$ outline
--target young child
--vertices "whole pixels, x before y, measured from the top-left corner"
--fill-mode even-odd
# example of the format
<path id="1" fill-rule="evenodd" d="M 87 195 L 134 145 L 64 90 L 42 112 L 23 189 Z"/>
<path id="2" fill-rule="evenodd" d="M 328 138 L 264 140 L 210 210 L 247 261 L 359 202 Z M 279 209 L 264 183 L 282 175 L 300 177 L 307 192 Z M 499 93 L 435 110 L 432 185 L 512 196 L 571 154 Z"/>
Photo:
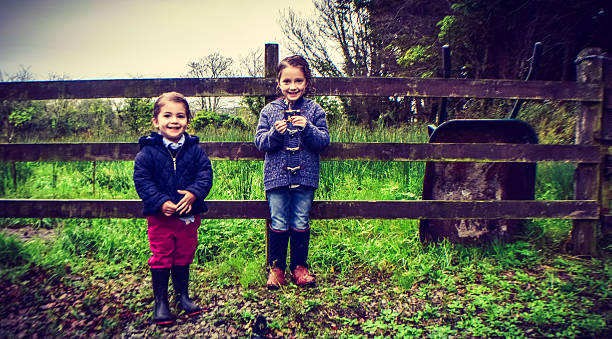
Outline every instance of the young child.
<path id="1" fill-rule="evenodd" d="M 297 55 L 283 59 L 277 67 L 277 89 L 282 93 L 282 97 L 266 105 L 261 112 L 255 136 L 255 144 L 258 149 L 265 152 L 264 173 L 264 183 L 271 216 L 271 221 L 268 240 L 268 253 L 267 264 L 269 268 L 267 283 L 268 288 L 277 288 L 286 284 L 285 275 L 287 251 L 289 240 L 291 260 L 290 266 L 291 276 L 297 285 L 302 286 L 313 284 L 315 279 L 309 272 L 307 262 L 310 235 L 309 214 L 314 197 L 314 193 L 319 183 L 319 154 L 330 142 L 325 112 L 317 103 L 303 96 L 309 92 L 312 77 L 307 61 L 302 57 Z"/>
<path id="2" fill-rule="evenodd" d="M 199 214 L 208 210 L 204 201 L 212 186 L 213 174 L 210 160 L 200 146 L 198 137 L 187 134 L 185 130 L 190 120 L 190 112 L 187 100 L 182 94 L 175 92 L 168 92 L 161 95 L 154 104 L 152 122 L 159 132 L 152 132 L 150 136 L 144 136 L 139 139 L 140 150 L 136 157 L 133 177 L 136 190 L 144 204 L 144 213 L 147 218 L 149 243 L 152 254 L 148 261 L 151 272 L 155 302 L 153 320 L 157 325 L 169 325 L 175 321 L 175 315 L 171 312 L 168 302 L 168 285 L 170 273 L 180 309 L 190 316 L 198 314 L 202 311 L 188 296 L 189 266 L 193 260 L 197 244 L 197 231 L 201 221 Z"/>

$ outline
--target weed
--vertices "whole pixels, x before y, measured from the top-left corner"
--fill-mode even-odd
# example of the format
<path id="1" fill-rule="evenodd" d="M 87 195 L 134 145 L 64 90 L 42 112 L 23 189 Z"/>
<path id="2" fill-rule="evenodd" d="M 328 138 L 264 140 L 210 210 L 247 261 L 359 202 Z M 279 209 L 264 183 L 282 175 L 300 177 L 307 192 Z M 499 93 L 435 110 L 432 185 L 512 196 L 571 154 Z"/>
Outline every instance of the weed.
<path id="1" fill-rule="evenodd" d="M 454 336 L 458 333 L 457 330 L 453 329 L 448 325 L 438 326 L 439 325 L 434 325 L 427 328 L 430 332 L 429 334 L 429 338 L 447 338 L 453 336 Z"/>
<path id="2" fill-rule="evenodd" d="M 304 301 L 305 307 L 305 312 L 307 313 L 316 310 L 321 304 L 322 306 L 322 301 L 319 299 L 308 299 Z"/>
<path id="3" fill-rule="evenodd" d="M 246 310 L 244 312 L 243 310 L 240 314 L 241 317 L 243 322 L 247 323 L 252 320 L 255 319 L 255 315 L 254 315 L 250 312 Z"/>
<path id="4" fill-rule="evenodd" d="M 22 242 L 13 236 L 7 236 L 3 233 L 0 233 L 0 269 L 11 268 L 24 265 L 30 261 L 31 257 L 24 247 Z"/>

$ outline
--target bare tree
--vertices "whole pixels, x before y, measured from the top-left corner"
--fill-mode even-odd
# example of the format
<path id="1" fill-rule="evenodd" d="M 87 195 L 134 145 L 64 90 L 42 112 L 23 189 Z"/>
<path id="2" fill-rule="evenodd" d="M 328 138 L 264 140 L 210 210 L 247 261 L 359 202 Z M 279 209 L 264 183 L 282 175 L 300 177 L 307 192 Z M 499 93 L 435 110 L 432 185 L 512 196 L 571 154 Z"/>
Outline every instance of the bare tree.
<path id="1" fill-rule="evenodd" d="M 7 77 L 5 81 L 3 77 L 1 71 L 0 74 L 0 81 L 15 82 L 31 81 L 35 80 L 36 76 L 30 71 L 31 66 L 25 67 L 23 65 L 19 65 L 19 70 L 13 74 L 9 74 L 7 73 L 3 74 Z"/>
<path id="2" fill-rule="evenodd" d="M 258 77 L 264 77 L 264 63 L 263 50 L 260 48 L 248 52 L 247 55 L 239 58 L 240 65 L 241 67 L 239 73 L 240 76 Z M 264 108 L 265 100 L 263 96 L 246 96 L 241 98 L 241 104 L 249 110 L 253 117 L 258 118 L 260 110 Z"/>
<path id="3" fill-rule="evenodd" d="M 263 51 L 260 47 L 247 53 L 247 55 L 239 58 L 241 69 L 238 73 L 241 77 L 243 75 L 251 77 L 264 77 L 264 66 Z"/>
<path id="4" fill-rule="evenodd" d="M 59 73 L 52 72 L 48 73 L 48 80 L 53 81 L 58 81 L 71 80 L 72 78 L 71 76 L 65 73 Z"/>
<path id="5" fill-rule="evenodd" d="M 207 78 L 213 78 L 228 77 L 234 75 L 231 67 L 234 62 L 232 58 L 222 56 L 220 53 L 216 52 L 199 59 L 198 61 L 190 62 L 186 65 L 189 69 L 187 75 L 188 77 Z M 220 97 L 202 97 L 200 102 L 201 104 L 201 109 L 213 112 L 217 110 L 220 101 Z"/>
<path id="6" fill-rule="evenodd" d="M 303 54 L 320 74 L 326 76 L 380 76 L 382 68 L 377 63 L 376 54 L 377 42 L 371 39 L 368 27 L 369 13 L 365 7 L 358 7 L 354 1 L 342 0 L 313 0 L 317 13 L 317 17 L 311 19 L 298 17 L 294 11 L 289 9 L 281 13 L 280 25 L 288 40 L 288 48 L 291 52 Z M 339 51 L 341 55 L 331 55 L 329 51 Z"/>
<path id="7" fill-rule="evenodd" d="M 359 2 L 350 0 L 313 0 L 317 15 L 315 18 L 299 18 L 291 8 L 281 13 L 280 25 L 288 40 L 287 47 L 291 52 L 303 55 L 317 72 L 324 76 L 382 76 L 386 75 L 384 64 L 380 55 L 385 46 L 383 41 L 374 38 L 369 27 L 370 15 L 367 8 Z M 375 98 L 346 98 L 341 98 L 347 118 L 365 123 L 369 123 L 378 119 L 381 114 L 388 109 L 385 99 Z M 338 51 L 338 54 L 330 54 L 330 51 Z"/>

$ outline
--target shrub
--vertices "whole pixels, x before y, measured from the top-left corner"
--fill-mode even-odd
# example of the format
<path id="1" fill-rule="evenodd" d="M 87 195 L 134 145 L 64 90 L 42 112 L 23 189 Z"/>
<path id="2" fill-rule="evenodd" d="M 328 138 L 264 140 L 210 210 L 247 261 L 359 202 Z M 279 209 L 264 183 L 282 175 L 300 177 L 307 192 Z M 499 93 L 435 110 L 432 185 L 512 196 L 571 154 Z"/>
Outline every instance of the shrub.
<path id="1" fill-rule="evenodd" d="M 139 135 L 143 134 L 150 130 L 152 126 L 151 120 L 153 115 L 153 110 L 154 102 L 149 98 L 131 98 L 127 99 L 125 108 L 121 111 L 120 116 L 123 123 L 131 131 Z"/>
<path id="2" fill-rule="evenodd" d="M 251 97 L 247 96 L 248 97 L 243 97 L 241 100 L 241 105 L 246 108 L 247 108 L 250 113 L 251 114 L 255 117 L 258 117 L 260 112 L 263 108 L 265 105 L 265 98 L 260 96 L 255 97 Z"/>
<path id="3" fill-rule="evenodd" d="M 317 96 L 313 98 L 323 109 L 326 113 L 326 117 L 328 124 L 333 124 L 339 122 L 342 118 L 343 110 L 341 101 L 337 97 L 323 96 Z"/>
<path id="4" fill-rule="evenodd" d="M 199 131 L 208 127 L 212 127 L 219 128 L 224 127 L 229 128 L 248 129 L 249 127 L 247 123 L 241 117 L 224 114 L 219 114 L 215 112 L 205 111 L 199 111 L 190 123 L 192 129 Z"/>

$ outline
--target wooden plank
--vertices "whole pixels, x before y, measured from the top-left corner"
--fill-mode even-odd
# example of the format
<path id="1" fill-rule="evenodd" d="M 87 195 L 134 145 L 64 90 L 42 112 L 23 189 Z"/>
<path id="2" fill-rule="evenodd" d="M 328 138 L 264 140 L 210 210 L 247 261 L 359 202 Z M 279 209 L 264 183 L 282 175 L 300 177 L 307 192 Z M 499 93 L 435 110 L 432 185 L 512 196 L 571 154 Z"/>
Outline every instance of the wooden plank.
<path id="1" fill-rule="evenodd" d="M 0 144 L 0 160 L 5 161 L 102 161 L 125 160 L 133 160 L 138 150 L 138 143 L 46 143 L 44 144 Z"/>
<path id="2" fill-rule="evenodd" d="M 333 219 L 352 218 L 393 219 L 400 218 L 417 219 L 421 218 L 434 219 L 505 219 L 556 218 L 569 219 L 584 218 L 598 218 L 599 207 L 595 201 L 497 201 L 464 201 L 431 200 L 427 201 L 316 201 L 311 212 L 312 219 Z"/>
<path id="3" fill-rule="evenodd" d="M 437 200 L 422 201 L 315 201 L 311 211 L 311 219 L 344 219 L 348 218 L 371 219 L 417 219 L 421 218 L 434 219 L 524 219 L 539 218 L 586 219 L 595 220 L 599 218 L 599 206 L 597 201 L 588 200 L 570 201 L 459 201 Z M 35 217 L 66 218 L 135 218 L 142 217 L 142 202 L 138 200 L 56 200 L 22 199 L 0 199 L 0 217 L 7 218 Z M 266 200 L 248 201 L 232 201 L 212 200 L 207 202 L 210 211 L 202 216 L 207 219 L 265 219 L 270 217 Z"/>
<path id="4" fill-rule="evenodd" d="M 599 148 L 595 146 L 583 145 L 482 144 L 400 143 L 333 143 L 321 153 L 321 159 L 325 161 L 345 160 L 374 161 L 467 161 L 516 162 L 559 161 L 582 163 L 596 163 L 600 161 Z M 138 150 L 137 143 L 50 143 L 48 144 L 0 144 L 0 161 L 100 161 L 133 160 Z M 264 156 L 251 142 L 203 142 L 202 146 L 212 160 L 263 160 Z"/>
<path id="5" fill-rule="evenodd" d="M 475 97 L 479 98 L 530 99 L 539 100 L 602 101 L 603 86 L 594 84 L 567 82 L 507 80 L 477 79 L 454 79 L 432 78 L 428 79 L 418 78 L 314 78 L 313 83 L 316 95 L 349 96 L 405 96 L 428 97 L 449 97 L 460 98 Z"/>
<path id="6" fill-rule="evenodd" d="M 518 162 L 559 161 L 586 163 L 596 163 L 600 161 L 598 148 L 583 146 L 578 148 L 574 145 L 512 144 L 466 143 L 457 143 L 453 144 L 447 143 L 333 143 L 321 153 L 322 160 L 353 160 L 402 161 L 467 161 Z"/>
<path id="7" fill-rule="evenodd" d="M 45 81 L 23 82 L 0 82 L 0 100 L 31 100 L 64 99 L 117 98 L 148 97 L 156 97 L 166 91 L 178 91 L 187 96 L 250 96 L 263 95 L 267 93 L 274 93 L 276 84 L 273 80 L 261 78 L 170 78 L 166 79 L 143 79 L 91 80 Z"/>
<path id="8" fill-rule="evenodd" d="M 603 85 L 595 83 L 586 83 L 551 81 L 536 81 L 475 79 L 369 78 L 313 78 L 314 95 L 349 96 L 399 96 L 468 98 L 466 97 L 516 99 L 586 101 L 601 102 L 603 97 Z M 276 85 L 274 78 L 168 78 L 162 79 L 75 80 L 59 81 L 0 82 L 0 100 L 27 100 L 154 97 L 166 91 L 176 90 L 188 96 L 274 96 Z"/>

